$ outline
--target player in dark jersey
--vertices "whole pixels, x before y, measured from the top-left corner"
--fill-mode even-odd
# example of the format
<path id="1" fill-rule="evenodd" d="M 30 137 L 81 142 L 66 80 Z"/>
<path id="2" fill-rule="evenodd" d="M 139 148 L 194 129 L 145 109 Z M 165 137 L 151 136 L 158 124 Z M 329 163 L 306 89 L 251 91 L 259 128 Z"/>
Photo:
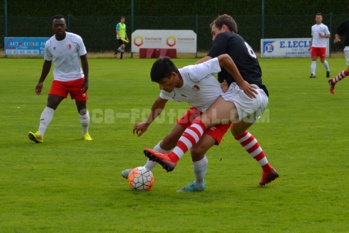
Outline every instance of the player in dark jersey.
<path id="1" fill-rule="evenodd" d="M 266 108 L 268 103 L 268 93 L 267 89 L 262 82 L 262 72 L 256 55 L 251 47 L 241 36 L 237 34 L 237 24 L 231 16 L 227 15 L 220 15 L 211 25 L 211 30 L 213 42 L 210 50 L 206 56 L 197 63 L 200 63 L 223 54 L 228 54 L 233 60 L 241 75 L 237 77 L 232 77 L 227 71 L 223 70 L 218 74 L 218 78 L 222 85 L 222 89 L 226 91 L 217 100 L 202 116 L 196 118 L 191 126 L 186 129 L 179 140 L 175 149 L 169 154 L 156 152 L 150 149 L 145 149 L 144 153 L 149 158 L 161 164 L 166 170 L 170 171 L 174 169 L 178 161 L 184 154 L 189 149 L 194 146 L 206 128 L 211 127 L 220 122 L 227 121 L 232 122 L 231 131 L 234 137 L 244 148 L 262 167 L 262 177 L 258 184 L 263 185 L 269 183 L 279 177 L 278 173 L 269 163 L 263 150 L 254 136 L 250 134 L 247 130 L 254 122 L 256 122 Z M 255 94 L 254 98 L 249 97 L 248 93 L 244 93 L 240 88 L 245 81 L 255 86 Z"/>
<path id="2" fill-rule="evenodd" d="M 265 91 L 268 96 L 267 88 L 263 85 L 262 80 L 262 71 L 258 61 L 257 56 L 251 46 L 238 34 L 237 35 L 238 30 L 237 25 L 235 21 L 231 16 L 227 15 L 222 15 L 217 18 L 211 25 L 211 33 L 213 38 L 213 42 L 209 51 L 206 57 L 205 57 L 196 63 L 200 63 L 223 54 L 227 53 L 234 61 L 244 80 L 251 84 L 255 84 Z M 218 75 L 218 80 L 222 83 L 226 80 L 229 86 L 233 82 L 235 82 L 234 78 L 226 71 L 223 69 Z"/>
<path id="3" fill-rule="evenodd" d="M 345 36 L 345 40 L 344 45 L 345 45 L 344 50 L 344 52 L 346 60 L 347 69 L 342 71 L 334 78 L 330 80 L 328 80 L 328 82 L 330 86 L 330 91 L 333 95 L 335 92 L 334 87 L 335 89 L 335 84 L 340 81 L 347 76 L 349 76 L 349 19 L 347 19 L 343 21 L 337 29 L 335 36 L 334 43 L 337 43 L 341 41 L 341 36 Z"/>

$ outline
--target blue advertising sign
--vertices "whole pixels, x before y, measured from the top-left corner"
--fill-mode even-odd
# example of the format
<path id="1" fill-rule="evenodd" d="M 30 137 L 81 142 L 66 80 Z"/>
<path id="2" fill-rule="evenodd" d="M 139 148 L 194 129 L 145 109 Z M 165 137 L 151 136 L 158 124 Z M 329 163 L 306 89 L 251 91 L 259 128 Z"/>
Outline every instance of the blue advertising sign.
<path id="1" fill-rule="evenodd" d="M 4 51 L 5 55 L 44 55 L 44 50 L 46 41 L 50 38 L 38 37 L 5 37 L 4 40 Z"/>
<path id="2" fill-rule="evenodd" d="M 309 50 L 311 43 L 311 38 L 277 38 L 273 39 L 261 39 L 261 57 L 310 57 L 310 50 Z M 329 42 L 327 39 L 326 56 L 329 56 Z"/>

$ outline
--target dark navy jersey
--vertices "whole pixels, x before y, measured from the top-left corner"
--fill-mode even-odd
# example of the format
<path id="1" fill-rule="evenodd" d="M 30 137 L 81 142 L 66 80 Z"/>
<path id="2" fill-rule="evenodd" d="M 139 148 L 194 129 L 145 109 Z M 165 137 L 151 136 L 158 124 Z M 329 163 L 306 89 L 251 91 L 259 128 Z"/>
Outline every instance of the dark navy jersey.
<path id="1" fill-rule="evenodd" d="M 217 35 L 211 46 L 210 50 L 207 55 L 213 58 L 223 54 L 229 54 L 233 60 L 242 76 L 248 83 L 257 85 L 262 89 L 268 94 L 267 88 L 263 85 L 262 80 L 262 71 L 260 66 L 256 55 L 252 48 L 239 34 L 227 32 L 224 32 Z M 222 71 L 218 75 L 218 81 L 222 83 L 225 79 L 229 84 L 236 81 L 226 70 L 222 69 Z"/>
<path id="2" fill-rule="evenodd" d="M 337 29 L 336 33 L 342 36 L 344 35 L 345 37 L 345 46 L 349 46 L 349 19 L 344 20 L 341 24 Z"/>

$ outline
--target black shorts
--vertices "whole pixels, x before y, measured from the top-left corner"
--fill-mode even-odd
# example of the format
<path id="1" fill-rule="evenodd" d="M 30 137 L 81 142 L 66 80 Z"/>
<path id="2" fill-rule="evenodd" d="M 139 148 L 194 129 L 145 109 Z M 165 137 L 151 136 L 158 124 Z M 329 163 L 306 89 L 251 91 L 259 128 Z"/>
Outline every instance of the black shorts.
<path id="1" fill-rule="evenodd" d="M 119 46 L 120 46 L 126 43 L 122 40 L 120 38 L 118 41 L 117 39 Z"/>

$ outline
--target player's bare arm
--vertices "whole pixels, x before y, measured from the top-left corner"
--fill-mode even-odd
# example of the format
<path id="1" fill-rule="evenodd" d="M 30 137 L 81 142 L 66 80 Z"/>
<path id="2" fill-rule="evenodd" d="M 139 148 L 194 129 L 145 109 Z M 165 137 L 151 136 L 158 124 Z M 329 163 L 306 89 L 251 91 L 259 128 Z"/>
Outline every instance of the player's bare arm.
<path id="1" fill-rule="evenodd" d="M 256 87 L 251 85 L 243 79 L 243 78 L 240 73 L 231 57 L 227 54 L 223 54 L 218 57 L 219 62 L 221 67 L 225 69 L 229 74 L 233 76 L 237 84 L 240 88 L 240 89 L 244 91 L 247 96 L 251 98 L 255 98 L 255 94 L 258 94 L 257 90 L 256 92 Z"/>
<path id="2" fill-rule="evenodd" d="M 334 43 L 337 43 L 341 41 L 340 36 L 340 35 L 336 33 L 335 36 Z"/>
<path id="3" fill-rule="evenodd" d="M 43 84 L 46 78 L 50 71 L 52 63 L 52 61 L 49 61 L 45 60 L 43 65 L 42 72 L 37 85 L 36 86 L 35 91 L 37 95 L 40 95 L 42 92 Z"/>
<path id="4" fill-rule="evenodd" d="M 313 41 L 313 37 L 311 37 L 311 40 L 310 45 L 308 49 L 310 51 L 312 47 Z"/>
<path id="5" fill-rule="evenodd" d="M 144 122 L 137 123 L 134 125 L 133 132 L 135 134 L 139 137 L 140 136 L 144 133 L 145 133 L 147 129 L 150 125 L 156 118 L 158 116 L 159 116 L 165 107 L 166 104 L 168 100 L 158 97 L 154 102 L 152 106 L 151 111 L 146 121 Z"/>
<path id="6" fill-rule="evenodd" d="M 213 58 L 209 56 L 206 56 L 196 62 L 195 64 L 199 64 L 209 60 Z"/>
<path id="7" fill-rule="evenodd" d="M 80 55 L 81 64 L 84 75 L 84 79 L 85 79 L 81 89 L 83 94 L 84 93 L 88 90 L 89 73 L 89 67 L 86 53 L 85 55 L 81 56 Z"/>

